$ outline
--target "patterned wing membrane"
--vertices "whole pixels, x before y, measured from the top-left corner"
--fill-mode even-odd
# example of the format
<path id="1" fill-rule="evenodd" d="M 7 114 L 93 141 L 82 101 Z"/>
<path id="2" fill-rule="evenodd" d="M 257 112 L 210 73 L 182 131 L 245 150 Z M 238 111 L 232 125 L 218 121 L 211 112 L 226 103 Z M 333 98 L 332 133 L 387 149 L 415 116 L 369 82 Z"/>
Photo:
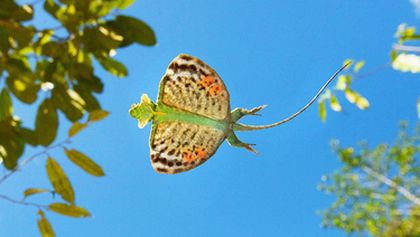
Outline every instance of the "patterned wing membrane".
<path id="1" fill-rule="evenodd" d="M 166 105 L 193 113 L 205 116 L 214 119 L 221 120 L 226 118 L 230 114 L 229 95 L 222 80 L 212 68 L 197 58 L 184 54 L 180 54 L 171 62 L 160 84 L 160 89 L 157 103 L 162 102 Z"/>
<path id="2" fill-rule="evenodd" d="M 153 123 L 150 140 L 151 160 L 152 165 L 155 170 L 160 173 L 175 174 L 189 170 L 200 165 L 209 159 L 216 151 L 225 138 L 225 135 L 223 131 L 208 126 L 185 123 L 176 121 L 170 121 L 166 122 Z"/>

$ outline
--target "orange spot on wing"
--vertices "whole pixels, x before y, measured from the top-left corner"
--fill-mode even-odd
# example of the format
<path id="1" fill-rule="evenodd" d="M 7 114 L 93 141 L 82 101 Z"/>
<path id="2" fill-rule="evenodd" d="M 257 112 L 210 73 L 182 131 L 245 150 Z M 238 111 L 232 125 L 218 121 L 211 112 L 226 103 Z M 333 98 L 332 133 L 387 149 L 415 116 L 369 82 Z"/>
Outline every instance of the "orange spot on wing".
<path id="1" fill-rule="evenodd" d="M 220 94 L 222 90 L 222 86 L 220 84 L 216 84 L 212 86 L 209 90 L 209 94 L 213 96 Z"/>
<path id="2" fill-rule="evenodd" d="M 203 159 L 207 157 L 207 153 L 203 148 L 200 148 L 196 149 L 196 154 L 198 155 L 196 155 L 199 159 Z"/>
<path id="3" fill-rule="evenodd" d="M 204 87 L 208 87 L 215 83 L 216 80 L 215 79 L 213 76 L 207 76 L 203 77 L 201 81 L 201 85 Z"/>
<path id="4" fill-rule="evenodd" d="M 191 162 L 196 160 L 196 158 L 192 152 L 188 151 L 184 152 L 183 153 L 183 161 L 186 162 Z"/>
<path id="5" fill-rule="evenodd" d="M 198 159 L 203 159 L 207 158 L 207 153 L 204 148 L 196 148 L 193 152 L 189 151 L 187 151 L 183 152 L 183 161 L 186 162 L 192 162 Z"/>

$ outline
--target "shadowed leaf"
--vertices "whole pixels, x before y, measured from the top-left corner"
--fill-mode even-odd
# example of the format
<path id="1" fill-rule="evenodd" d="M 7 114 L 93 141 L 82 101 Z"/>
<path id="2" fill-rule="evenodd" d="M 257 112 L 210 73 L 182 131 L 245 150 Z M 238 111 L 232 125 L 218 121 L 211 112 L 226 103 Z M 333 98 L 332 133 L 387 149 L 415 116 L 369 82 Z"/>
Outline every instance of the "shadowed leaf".
<path id="1" fill-rule="evenodd" d="M 103 176 L 105 175 L 103 169 L 96 163 L 87 156 L 84 154 L 74 149 L 70 150 L 65 149 L 65 153 L 70 160 L 76 165 L 82 169 L 86 172 L 94 176 Z"/>
<path id="2" fill-rule="evenodd" d="M 128 71 L 124 65 L 116 60 L 113 59 L 109 57 L 105 57 L 105 58 L 98 59 L 98 60 L 103 67 L 105 69 L 112 74 L 118 77 L 124 77 L 128 75 Z"/>
<path id="3" fill-rule="evenodd" d="M 58 126 L 58 118 L 56 110 L 51 100 L 46 98 L 39 106 L 36 118 L 35 127 L 35 132 L 37 135 L 39 144 L 46 146 L 52 143 L 56 137 Z"/>
<path id="4" fill-rule="evenodd" d="M 7 90 L 3 88 L 0 94 L 0 120 L 3 120 L 11 116 L 13 112 L 12 102 L 9 94 Z"/>
<path id="5" fill-rule="evenodd" d="M 149 46 L 156 45 L 156 40 L 155 35 L 153 31 L 147 24 L 140 20 L 129 16 L 119 15 L 114 21 L 109 21 L 105 24 L 118 34 L 124 37 L 123 41 L 120 45 L 120 47 L 126 46 L 135 42 L 144 45 Z"/>
<path id="6" fill-rule="evenodd" d="M 56 193 L 57 193 L 65 200 L 72 203 L 74 202 L 75 198 L 74 192 L 71 184 L 69 180 L 61 167 L 53 158 L 49 157 L 47 161 L 46 168 L 47 174 L 50 181 Z"/>

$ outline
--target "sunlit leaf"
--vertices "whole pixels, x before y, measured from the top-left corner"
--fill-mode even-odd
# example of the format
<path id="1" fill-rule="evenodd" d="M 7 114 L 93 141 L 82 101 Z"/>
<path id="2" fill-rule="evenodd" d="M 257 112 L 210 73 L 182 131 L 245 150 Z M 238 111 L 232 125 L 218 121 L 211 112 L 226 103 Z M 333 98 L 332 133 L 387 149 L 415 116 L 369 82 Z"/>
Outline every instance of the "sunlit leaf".
<path id="1" fill-rule="evenodd" d="M 42 210 L 38 210 L 38 215 L 42 216 L 40 217 L 42 218 L 38 220 L 38 228 L 42 237 L 55 237 L 55 234 L 51 225 L 45 216 L 44 212 Z"/>
<path id="2" fill-rule="evenodd" d="M 345 96 L 347 100 L 351 103 L 355 103 L 357 99 L 358 95 L 354 91 L 350 89 L 346 89 L 345 92 Z"/>
<path id="3" fill-rule="evenodd" d="M 326 116 L 327 114 L 325 104 L 325 100 L 322 100 L 319 104 L 319 115 L 322 122 L 325 122 L 326 120 Z"/>
<path id="4" fill-rule="evenodd" d="M 120 0 L 120 2 L 118 6 L 118 8 L 123 9 L 127 8 L 128 7 L 133 4 L 135 0 Z"/>
<path id="5" fill-rule="evenodd" d="M 24 192 L 24 196 L 25 198 L 29 196 L 37 194 L 50 192 L 50 191 L 46 189 L 36 188 L 27 188 Z"/>
<path id="6" fill-rule="evenodd" d="M 331 109 L 337 112 L 339 112 L 343 109 L 342 108 L 336 96 L 334 95 L 332 95 L 330 99 L 330 105 Z"/>
<path id="7" fill-rule="evenodd" d="M 38 108 L 35 125 L 35 132 L 37 135 L 39 144 L 46 146 L 52 143 L 56 137 L 58 126 L 58 118 L 56 110 L 51 100 L 47 99 L 42 102 Z"/>
<path id="8" fill-rule="evenodd" d="M 103 58 L 99 58 L 98 60 L 103 67 L 105 69 L 112 74 L 118 77 L 125 77 L 128 75 L 128 71 L 124 65 L 118 61 L 113 59 L 110 57 L 107 57 Z"/>
<path id="9" fill-rule="evenodd" d="M 336 84 L 335 89 L 340 90 L 345 90 L 347 87 L 347 81 L 346 76 L 342 75 L 340 75 L 338 79 Z"/>
<path id="10" fill-rule="evenodd" d="M 56 193 L 57 193 L 65 200 L 72 203 L 74 202 L 75 198 L 74 192 L 71 184 L 65 173 L 61 167 L 53 158 L 49 157 L 46 164 L 46 169 L 48 177 Z"/>
<path id="11" fill-rule="evenodd" d="M 109 115 L 109 112 L 102 110 L 94 110 L 96 111 L 91 111 L 89 114 L 89 116 L 88 121 L 93 122 L 99 121 L 105 118 Z"/>
<path id="12" fill-rule="evenodd" d="M 82 169 L 86 172 L 94 176 L 104 176 L 105 174 L 103 170 L 100 166 L 87 156 L 84 154 L 74 149 L 70 150 L 65 149 L 65 153 L 70 160 L 76 165 Z"/>
<path id="13" fill-rule="evenodd" d="M 415 54 L 412 54 L 400 53 L 392 63 L 392 67 L 396 70 L 402 71 L 403 72 L 420 73 L 420 56 L 419 56 Z"/>
<path id="14" fill-rule="evenodd" d="M 73 205 L 69 205 L 64 203 L 53 203 L 49 205 L 49 209 L 59 214 L 63 215 L 77 218 L 84 217 L 89 217 L 90 215 L 90 213 L 85 209 L 81 207 Z"/>
<path id="15" fill-rule="evenodd" d="M 365 62 L 366 61 L 360 61 L 356 63 L 354 67 L 354 72 L 356 72 L 356 73 L 360 71 L 360 69 L 364 66 Z"/>
<path id="16" fill-rule="evenodd" d="M 356 101 L 356 105 L 358 108 L 363 110 L 369 108 L 370 105 L 368 100 L 366 98 L 359 95 L 358 96 Z"/>
<path id="17" fill-rule="evenodd" d="M 73 123 L 68 132 L 68 136 L 71 137 L 75 136 L 78 133 L 82 130 L 87 127 L 88 124 L 84 123 L 74 122 L 76 123 Z"/>

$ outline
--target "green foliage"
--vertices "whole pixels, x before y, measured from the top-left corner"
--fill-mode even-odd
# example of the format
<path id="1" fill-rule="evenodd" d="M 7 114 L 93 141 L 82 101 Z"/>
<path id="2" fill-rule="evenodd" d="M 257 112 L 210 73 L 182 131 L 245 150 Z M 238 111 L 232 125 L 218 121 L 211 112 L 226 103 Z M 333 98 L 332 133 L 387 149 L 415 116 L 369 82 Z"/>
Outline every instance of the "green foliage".
<path id="1" fill-rule="evenodd" d="M 340 112 L 343 111 L 342 106 L 337 96 L 342 93 L 347 100 L 349 102 L 356 105 L 359 109 L 363 110 L 368 109 L 370 105 L 368 100 L 359 93 L 357 92 L 351 87 L 354 77 L 357 76 L 362 67 L 365 65 L 365 61 L 360 61 L 353 63 L 352 59 L 346 59 L 343 64 L 352 63 L 353 66 L 348 67 L 345 69 L 348 74 L 344 73 L 338 77 L 338 79 L 333 89 L 328 89 L 320 96 L 318 100 L 319 106 L 319 114 L 322 122 L 326 121 L 327 110 L 326 101 L 328 101 L 331 109 L 336 112 Z"/>
<path id="2" fill-rule="evenodd" d="M 107 71 L 118 77 L 124 77 L 128 75 L 128 71 L 124 65 L 111 57 L 118 48 L 126 47 L 135 43 L 146 46 L 156 45 L 156 40 L 153 30 L 144 22 L 133 17 L 119 14 L 119 10 L 127 7 L 132 4 L 135 0 L 108 0 L 66 1 L 46 0 L 42 2 L 44 10 L 56 20 L 58 27 L 45 28 L 41 25 L 33 25 L 33 21 L 36 16 L 33 5 L 20 5 L 12 0 L 0 1 L 0 117 L 1 137 L 6 139 L 0 139 L 0 153 L 4 166 L 8 169 L 14 169 L 26 145 L 40 146 L 49 146 L 55 139 L 60 122 L 58 112 L 63 113 L 67 119 L 76 124 L 87 112 L 102 109 L 95 96 L 103 91 L 103 83 L 95 74 L 92 60 L 97 60 Z M 21 123 L 14 113 L 12 101 L 17 101 L 30 105 L 35 105 L 39 97 L 44 98 L 38 106 L 38 111 L 34 129 L 22 127 Z M 74 136 L 83 126 L 75 125 L 70 135 Z"/>
<path id="3" fill-rule="evenodd" d="M 26 4 L 22 5 L 13 0 L 0 0 L 0 163 L 10 171 L 0 178 L 1 183 L 32 160 L 41 156 L 47 156 L 46 172 L 52 188 L 26 188 L 23 193 L 24 197 L 21 201 L 10 198 L 5 199 L 17 204 L 38 207 L 38 228 L 42 236 L 55 236 L 53 229 L 44 212 L 50 211 L 63 215 L 77 218 L 91 216 L 87 210 L 76 205 L 75 190 L 60 161 L 49 156 L 48 151 L 61 148 L 69 160 L 88 174 L 99 177 L 106 175 L 100 165 L 83 153 L 73 148 L 66 147 L 75 136 L 90 125 L 107 117 L 109 113 L 101 108 L 97 95 L 103 92 L 104 85 L 101 78 L 97 76 L 94 68 L 95 60 L 108 72 L 117 77 L 124 77 L 129 74 L 125 65 L 113 58 L 118 49 L 135 44 L 150 46 L 157 44 L 153 30 L 144 22 L 134 17 L 120 14 L 120 10 L 129 7 L 135 0 L 88 0 L 84 1 L 52 0 L 34 1 L 34 4 L 42 4 L 44 11 L 54 19 L 54 27 L 45 27 L 45 25 L 36 25 L 36 13 L 33 5 Z M 35 108 L 37 112 L 33 127 L 24 127 L 13 106 L 17 104 L 24 104 Z M 32 203 L 25 200 L 42 193 L 53 193 L 54 202 L 47 205 Z M 72 123 L 66 139 L 57 143 L 59 125 L 64 124 L 67 120 Z M 43 146 L 42 151 L 21 161 L 19 161 L 27 145 L 34 146 Z M 60 113 L 64 115 L 65 119 L 61 119 Z M 57 194 L 61 200 L 56 201 Z"/>
<path id="4" fill-rule="evenodd" d="M 343 165 L 341 169 L 328 176 L 323 176 L 319 189 L 330 195 L 334 195 L 336 199 L 332 206 L 322 212 L 324 227 L 340 229 L 361 236 L 368 234 L 372 236 L 420 236 L 420 230 L 420 187 L 420 123 L 414 134 L 410 135 L 406 133 L 404 126 L 395 144 L 391 146 L 384 144 L 380 145 L 373 149 L 368 149 L 365 143 L 359 152 L 355 152 L 353 147 L 341 148 L 336 140 L 332 145 Z"/>

